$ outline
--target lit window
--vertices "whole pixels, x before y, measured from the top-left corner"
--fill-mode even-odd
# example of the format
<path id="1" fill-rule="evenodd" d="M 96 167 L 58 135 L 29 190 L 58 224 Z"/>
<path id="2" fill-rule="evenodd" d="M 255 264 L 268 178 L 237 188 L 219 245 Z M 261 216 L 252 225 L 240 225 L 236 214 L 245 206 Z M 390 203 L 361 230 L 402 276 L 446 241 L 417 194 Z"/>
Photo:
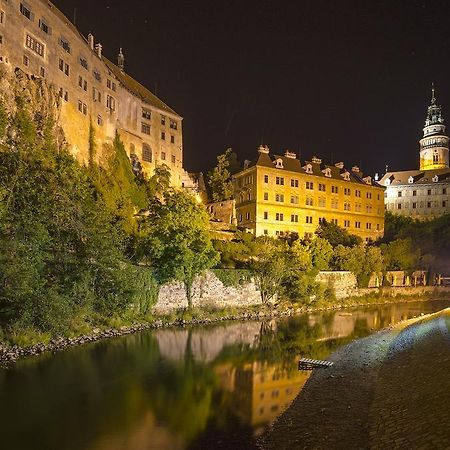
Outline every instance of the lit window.
<path id="1" fill-rule="evenodd" d="M 175 136 L 171 135 L 171 139 L 170 140 L 173 145 L 175 142 Z"/>
<path id="2" fill-rule="evenodd" d="M 165 140 L 165 133 L 163 130 L 161 133 L 161 139 L 164 140 Z"/>
<path id="3" fill-rule="evenodd" d="M 23 55 L 23 63 L 25 66 L 29 66 L 29 59 L 27 55 Z"/>
<path id="4" fill-rule="evenodd" d="M 69 41 L 62 37 L 60 37 L 59 42 L 59 44 L 64 50 L 65 51 L 70 54 L 71 52 L 71 47 Z"/>
<path id="5" fill-rule="evenodd" d="M 44 32 L 47 34 L 50 34 L 50 28 L 46 22 L 45 23 L 44 19 L 40 19 L 39 22 L 39 28 Z"/>
<path id="6" fill-rule="evenodd" d="M 149 109 L 143 108 L 142 109 L 142 118 L 149 120 L 151 119 L 151 111 Z"/>

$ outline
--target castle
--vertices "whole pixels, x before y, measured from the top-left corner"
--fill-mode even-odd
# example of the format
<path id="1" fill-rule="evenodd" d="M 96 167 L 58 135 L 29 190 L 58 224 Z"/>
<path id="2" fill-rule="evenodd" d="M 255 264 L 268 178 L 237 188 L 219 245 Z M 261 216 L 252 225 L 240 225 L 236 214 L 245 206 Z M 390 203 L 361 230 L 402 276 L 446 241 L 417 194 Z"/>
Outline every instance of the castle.
<path id="1" fill-rule="evenodd" d="M 102 44 L 96 43 L 92 33 L 85 38 L 77 29 L 49 0 L 30 0 L 23 2 L 16 0 L 0 0 L 0 63 L 8 70 L 20 69 L 28 75 L 45 79 L 59 96 L 59 121 L 73 155 L 83 164 L 89 161 L 89 131 L 93 129 L 98 152 L 97 159 L 101 162 L 103 145 L 112 142 L 118 132 L 130 159 L 137 158 L 141 163 L 146 175 L 150 176 L 157 165 L 166 164 L 171 170 L 171 181 L 174 186 L 181 186 L 188 177 L 183 167 L 182 117 L 142 85 L 125 72 L 125 58 L 121 48 L 115 65 L 102 54 Z"/>
<path id="2" fill-rule="evenodd" d="M 383 236 L 384 230 L 384 188 L 369 176 L 364 175 L 358 166 L 353 166 L 351 170 L 346 169 L 343 162 L 332 165 L 324 165 L 321 159 L 314 157 L 309 161 L 300 162 L 295 153 L 287 151 L 284 155 L 271 155 L 267 146 L 259 146 L 258 155 L 253 161 L 247 161 L 241 171 L 234 176 L 234 189 L 236 202 L 237 224 L 250 230 L 257 235 L 280 236 L 297 233 L 300 238 L 311 238 L 319 225 L 323 220 L 337 224 L 351 233 L 360 237 L 367 242 L 374 241 Z"/>
<path id="3" fill-rule="evenodd" d="M 450 178 L 449 155 L 449 139 L 446 134 L 442 109 L 437 103 L 433 86 L 431 103 L 428 109 L 423 132 L 423 136 L 420 142 L 420 163 L 419 170 L 388 172 L 384 175 L 380 182 L 386 187 L 385 198 L 386 209 L 394 214 L 409 216 L 419 219 L 429 219 L 450 213 Z"/>

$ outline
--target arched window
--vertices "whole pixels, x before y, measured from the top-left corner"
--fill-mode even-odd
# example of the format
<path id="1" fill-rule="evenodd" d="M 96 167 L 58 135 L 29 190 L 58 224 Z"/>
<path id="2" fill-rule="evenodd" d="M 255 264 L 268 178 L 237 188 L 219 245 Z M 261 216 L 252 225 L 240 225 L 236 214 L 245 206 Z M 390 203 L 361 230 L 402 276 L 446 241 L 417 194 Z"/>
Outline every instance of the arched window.
<path id="1" fill-rule="evenodd" d="M 436 151 L 433 155 L 433 163 L 438 163 L 439 161 L 439 155 Z"/>
<path id="2" fill-rule="evenodd" d="M 152 162 L 152 151 L 149 145 L 144 143 L 142 149 L 142 160 L 148 162 Z"/>

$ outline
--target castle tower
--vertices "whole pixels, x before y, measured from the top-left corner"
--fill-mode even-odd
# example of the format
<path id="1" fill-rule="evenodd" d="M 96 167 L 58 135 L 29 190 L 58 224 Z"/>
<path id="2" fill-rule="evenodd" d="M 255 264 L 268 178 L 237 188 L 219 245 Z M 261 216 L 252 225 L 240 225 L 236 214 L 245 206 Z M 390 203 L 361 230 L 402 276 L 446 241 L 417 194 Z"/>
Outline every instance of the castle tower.
<path id="1" fill-rule="evenodd" d="M 449 138 L 445 133 L 445 126 L 441 107 L 437 104 L 435 96 L 435 90 L 433 85 L 432 90 L 431 106 L 429 106 L 425 123 L 423 130 L 424 135 L 420 142 L 420 170 L 424 170 L 449 168 Z"/>

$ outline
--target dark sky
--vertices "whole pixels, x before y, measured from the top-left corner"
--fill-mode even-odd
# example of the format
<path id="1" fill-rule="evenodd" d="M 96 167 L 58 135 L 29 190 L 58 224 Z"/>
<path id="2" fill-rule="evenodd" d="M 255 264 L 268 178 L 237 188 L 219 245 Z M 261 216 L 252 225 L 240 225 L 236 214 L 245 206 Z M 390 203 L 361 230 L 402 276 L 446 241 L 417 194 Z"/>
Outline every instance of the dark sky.
<path id="1" fill-rule="evenodd" d="M 353 0 L 305 1 L 229 0 L 188 1 L 170 0 L 52 0 L 71 20 L 76 7 L 78 28 L 85 36 L 89 31 L 103 44 L 105 55 L 115 61 L 119 46 L 123 46 L 126 59 L 126 71 L 157 94 L 184 118 L 184 166 L 191 171 L 207 170 L 214 164 L 216 156 L 231 145 L 241 160 L 253 158 L 262 139 L 274 152 L 301 151 L 302 159 L 317 155 L 327 162 L 343 160 L 347 165 L 360 164 L 366 173 L 383 172 L 387 163 L 391 170 L 413 168 L 418 165 L 418 144 L 430 96 L 430 83 L 436 83 L 438 102 L 444 106 L 444 116 L 450 121 L 450 19 L 448 1 Z"/>

